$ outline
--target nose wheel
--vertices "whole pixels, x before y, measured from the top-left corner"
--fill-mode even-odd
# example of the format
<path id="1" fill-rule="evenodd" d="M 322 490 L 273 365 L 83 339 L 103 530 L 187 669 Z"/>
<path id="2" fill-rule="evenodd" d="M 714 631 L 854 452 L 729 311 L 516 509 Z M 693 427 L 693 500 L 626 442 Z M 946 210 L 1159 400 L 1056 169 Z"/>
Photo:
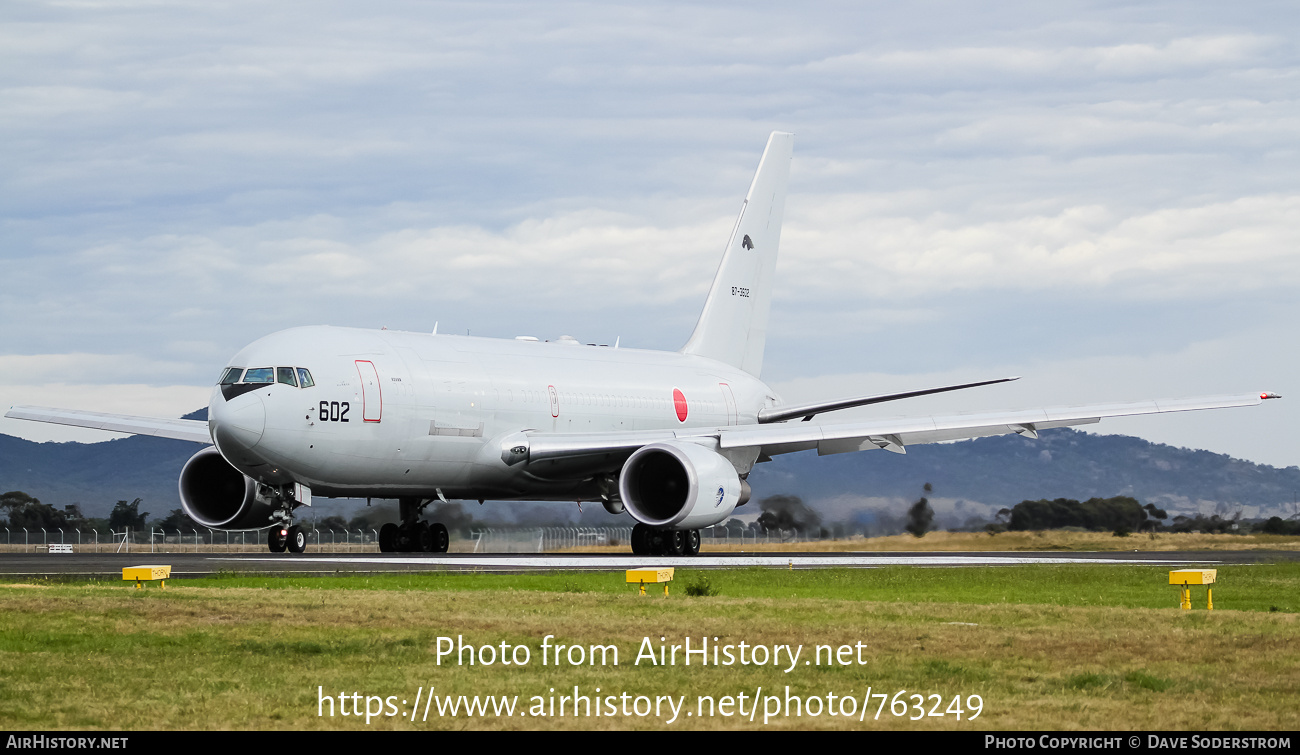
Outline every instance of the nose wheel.
<path id="1" fill-rule="evenodd" d="M 302 505 L 310 505 L 309 490 L 305 504 L 295 498 L 297 485 L 287 484 L 276 487 L 265 485 L 261 487 L 262 494 L 274 498 L 279 508 L 271 517 L 276 523 L 268 532 L 267 542 L 270 552 L 279 553 L 287 551 L 291 553 L 304 553 L 307 546 L 307 531 L 301 526 L 292 524 L 294 509 Z"/>
<path id="2" fill-rule="evenodd" d="M 304 553 L 307 543 L 307 537 L 305 532 L 302 527 L 295 525 L 288 529 L 286 547 L 289 552 L 296 553 Z"/>
<path id="3" fill-rule="evenodd" d="M 301 553 L 305 551 L 307 543 L 307 537 L 304 529 L 297 525 L 286 527 L 280 525 L 272 528 L 268 534 L 268 547 L 271 552 L 277 553 L 282 552 Z"/>

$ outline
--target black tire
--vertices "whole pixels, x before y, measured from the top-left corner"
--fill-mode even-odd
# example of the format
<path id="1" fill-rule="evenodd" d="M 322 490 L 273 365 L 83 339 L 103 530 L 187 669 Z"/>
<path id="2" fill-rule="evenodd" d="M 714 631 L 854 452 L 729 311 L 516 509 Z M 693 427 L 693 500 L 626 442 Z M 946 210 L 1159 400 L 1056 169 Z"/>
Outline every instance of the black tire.
<path id="1" fill-rule="evenodd" d="M 441 523 L 434 523 L 431 527 L 432 538 L 433 542 L 433 552 L 446 553 L 449 547 L 449 532 L 446 526 Z"/>
<path id="2" fill-rule="evenodd" d="M 651 555 L 651 549 L 650 538 L 651 528 L 644 524 L 640 523 L 633 526 L 630 540 L 632 551 L 634 555 L 643 556 Z"/>
<path id="3" fill-rule="evenodd" d="M 696 529 L 685 531 L 684 548 L 684 555 L 691 556 L 699 555 L 701 542 L 700 531 Z"/>
<path id="4" fill-rule="evenodd" d="M 394 523 L 390 522 L 384 524 L 380 529 L 378 535 L 379 545 L 381 552 L 395 552 L 397 548 L 398 525 Z"/>
<path id="5" fill-rule="evenodd" d="M 307 543 L 307 537 L 305 532 L 302 527 L 295 525 L 288 529 L 286 546 L 288 551 L 294 553 L 304 553 Z"/>
<path id="6" fill-rule="evenodd" d="M 418 548 L 418 531 L 404 525 L 399 525 L 395 542 L 395 547 L 398 552 L 412 552 Z"/>
<path id="7" fill-rule="evenodd" d="M 686 544 L 686 533 L 682 530 L 669 530 L 664 533 L 665 549 L 664 555 L 677 556 L 684 555 Z"/>
<path id="8" fill-rule="evenodd" d="M 268 533 L 268 546 L 270 551 L 277 553 L 285 551 L 287 543 L 287 537 L 285 532 L 282 527 L 277 526 L 272 528 Z"/>
<path id="9" fill-rule="evenodd" d="M 434 537 L 428 522 L 422 521 L 417 523 L 415 531 L 415 546 L 412 550 L 420 552 L 432 552 L 434 548 Z"/>

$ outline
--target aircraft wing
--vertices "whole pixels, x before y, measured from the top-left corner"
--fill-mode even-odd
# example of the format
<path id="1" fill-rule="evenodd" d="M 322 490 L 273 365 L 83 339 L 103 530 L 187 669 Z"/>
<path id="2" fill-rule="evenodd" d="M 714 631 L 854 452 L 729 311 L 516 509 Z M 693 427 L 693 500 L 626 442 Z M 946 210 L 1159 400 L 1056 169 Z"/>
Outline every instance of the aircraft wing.
<path id="1" fill-rule="evenodd" d="M 31 406 L 13 406 L 4 417 L 105 430 L 140 435 L 147 435 L 208 444 L 212 443 L 207 421 L 196 420 L 153 418 Z"/>
<path id="2" fill-rule="evenodd" d="M 1267 398 L 1276 398 L 1274 394 L 1254 394 L 1184 399 L 1168 399 L 1137 402 L 942 416 L 882 419 L 856 423 L 830 424 L 793 423 L 775 426 L 750 426 L 720 429 L 718 437 L 722 448 L 758 447 L 767 456 L 816 448 L 821 455 L 879 448 L 905 454 L 905 446 L 1013 433 L 1036 437 L 1039 430 L 1094 423 L 1104 418 L 1257 405 Z"/>
<path id="3" fill-rule="evenodd" d="M 818 424 L 809 422 L 795 422 L 621 433 L 566 434 L 526 432 L 526 449 L 515 448 L 506 463 L 528 462 L 531 466 L 539 462 L 602 458 L 613 462 L 650 443 L 675 440 L 696 441 L 713 438 L 721 449 L 759 449 L 760 457 L 816 449 L 820 455 L 879 449 L 905 454 L 906 446 L 1014 433 L 1035 437 L 1040 430 L 1099 422 L 1102 418 L 1258 405 L 1262 400 L 1280 397 L 1269 392 L 1243 395 L 1149 401 L 971 414 L 891 418 L 851 423 Z"/>
<path id="4" fill-rule="evenodd" d="M 785 421 L 790 419 L 802 417 L 802 421 L 809 421 L 818 414 L 845 409 L 934 394 L 1018 380 L 1018 376 L 1005 378 L 894 393 L 855 397 L 797 405 L 787 405 L 760 410 L 757 417 L 759 424 Z"/>

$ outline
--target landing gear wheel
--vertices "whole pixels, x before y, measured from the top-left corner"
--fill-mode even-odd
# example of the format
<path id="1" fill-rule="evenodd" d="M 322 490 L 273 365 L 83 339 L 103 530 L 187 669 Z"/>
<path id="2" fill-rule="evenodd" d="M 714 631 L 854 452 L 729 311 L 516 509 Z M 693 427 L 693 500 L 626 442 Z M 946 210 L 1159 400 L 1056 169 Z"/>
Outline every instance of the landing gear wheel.
<path id="1" fill-rule="evenodd" d="M 640 523 L 633 526 L 630 540 L 633 554 L 640 556 L 652 555 L 650 538 L 651 528 L 644 524 Z"/>
<path id="2" fill-rule="evenodd" d="M 693 529 L 684 532 L 684 555 L 691 556 L 695 556 L 699 554 L 701 542 L 700 533 L 698 529 Z"/>
<path id="3" fill-rule="evenodd" d="M 268 533 L 268 546 L 270 551 L 277 553 L 285 551 L 287 543 L 287 532 L 283 527 L 277 526 L 272 528 Z"/>
<path id="4" fill-rule="evenodd" d="M 434 544 L 434 539 L 428 522 L 421 521 L 416 525 L 415 532 L 415 547 L 412 549 L 421 552 L 432 552 Z"/>
<path id="5" fill-rule="evenodd" d="M 672 555 L 670 539 L 669 537 L 670 531 L 651 528 L 648 532 L 646 540 L 649 554 L 659 556 Z"/>
<path id="6" fill-rule="evenodd" d="M 382 552 L 393 552 L 397 550 L 398 526 L 394 523 L 390 522 L 383 524 L 379 531 L 378 536 L 379 547 Z"/>
<path id="7" fill-rule="evenodd" d="M 286 546 L 288 551 L 294 553 L 304 553 L 307 543 L 307 537 L 305 532 L 302 527 L 295 525 L 288 529 Z"/>
<path id="8" fill-rule="evenodd" d="M 430 529 L 432 537 L 432 551 L 443 553 L 447 552 L 449 547 L 449 533 L 447 527 L 441 523 L 434 523 Z"/>
<path id="9" fill-rule="evenodd" d="M 412 528 L 403 525 L 398 527 L 397 535 L 395 545 L 398 552 L 413 552 L 418 546 L 418 542 L 416 539 L 416 533 Z"/>
<path id="10" fill-rule="evenodd" d="M 665 549 L 665 555 L 674 555 L 679 556 L 685 554 L 686 540 L 686 533 L 682 530 L 669 530 L 664 533 Z"/>

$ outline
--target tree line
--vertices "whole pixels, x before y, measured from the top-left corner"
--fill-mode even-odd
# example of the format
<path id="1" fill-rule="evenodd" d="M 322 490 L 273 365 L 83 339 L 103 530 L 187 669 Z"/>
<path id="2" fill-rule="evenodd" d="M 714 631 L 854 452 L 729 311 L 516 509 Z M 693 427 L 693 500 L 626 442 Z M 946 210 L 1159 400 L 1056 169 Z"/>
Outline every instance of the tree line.
<path id="1" fill-rule="evenodd" d="M 108 517 L 87 517 L 82 514 L 78 504 L 72 504 L 59 509 L 21 491 L 10 491 L 0 496 L 0 508 L 10 529 L 44 530 L 51 531 L 62 529 L 66 531 L 76 530 L 121 531 L 128 529 L 139 531 L 149 527 L 150 512 L 140 512 L 142 499 L 136 498 L 132 501 L 120 500 L 116 502 Z M 161 519 L 155 519 L 151 526 L 167 531 L 201 529 L 178 507 Z"/>
<path id="2" fill-rule="evenodd" d="M 1084 502 L 1062 498 L 1054 499 L 1026 500 L 999 512 L 1000 524 L 990 525 L 990 531 L 1005 529 L 1015 531 L 1056 529 L 1074 527 L 1095 531 L 1111 531 L 1120 535 L 1132 532 L 1154 532 L 1224 534 L 1235 533 L 1258 533 L 1288 535 L 1300 534 L 1300 521 L 1274 516 L 1265 521 L 1240 522 L 1240 512 L 1230 517 L 1200 514 L 1175 516 L 1167 523 L 1168 513 L 1152 504 L 1142 505 L 1135 499 L 1125 495 L 1109 498 L 1092 498 Z"/>
<path id="3" fill-rule="evenodd" d="M 1151 504 L 1142 505 L 1134 498 L 1127 496 L 1117 496 L 1110 498 L 1092 498 L 1083 502 L 1064 498 L 1021 501 L 1010 510 L 1007 529 L 1015 531 L 1058 529 L 1068 527 L 1075 527 L 1093 531 L 1111 531 L 1117 534 L 1126 534 L 1135 531 L 1154 531 L 1168 516 L 1167 512 Z"/>

